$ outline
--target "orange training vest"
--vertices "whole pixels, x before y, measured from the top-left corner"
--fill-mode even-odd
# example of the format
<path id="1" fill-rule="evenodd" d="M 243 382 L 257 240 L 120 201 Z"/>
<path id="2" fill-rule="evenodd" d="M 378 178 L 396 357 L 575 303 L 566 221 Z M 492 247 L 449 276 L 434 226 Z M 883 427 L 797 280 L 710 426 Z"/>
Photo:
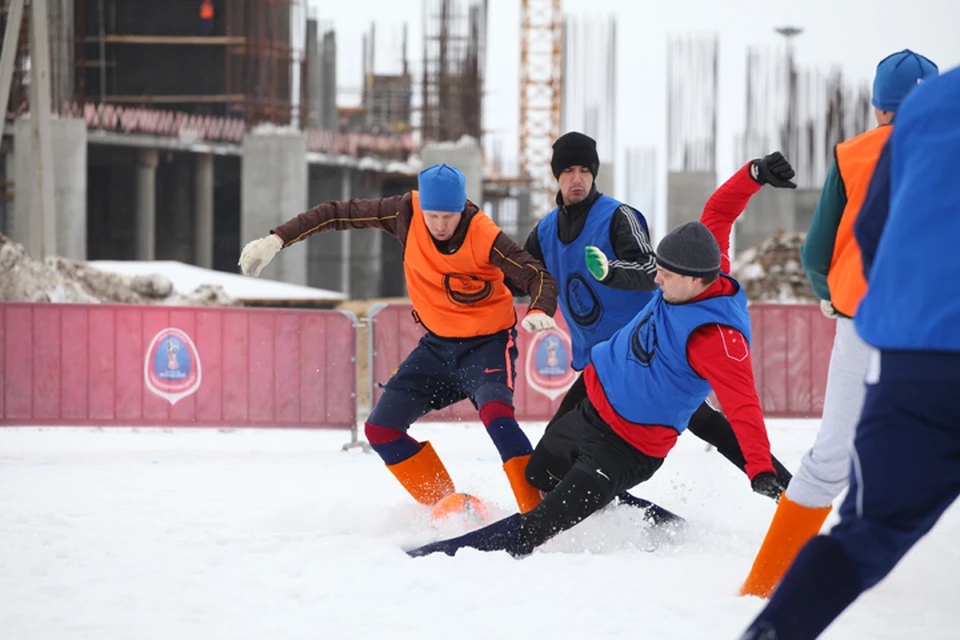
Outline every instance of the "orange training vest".
<path id="1" fill-rule="evenodd" d="M 207 20 L 212 20 L 214 16 L 214 10 L 212 2 L 205 1 L 201 3 L 200 14 L 200 18 Z"/>
<path id="2" fill-rule="evenodd" d="M 462 246 L 453 255 L 442 254 L 437 248 L 425 222 L 417 191 L 412 191 L 413 214 L 406 241 L 404 268 L 408 292 L 417 315 L 424 326 L 438 336 L 452 338 L 467 338 L 493 334 L 513 326 L 516 321 L 512 295 L 504 283 L 504 274 L 488 260 L 493 244 L 500 230 L 481 210 L 472 217 Z"/>
<path id="3" fill-rule="evenodd" d="M 836 235 L 833 255 L 827 279 L 833 306 L 841 313 L 852 318 L 867 288 L 864 278 L 860 250 L 854 235 L 854 224 L 865 199 L 870 181 L 876 164 L 883 147 L 893 130 L 893 126 L 880 126 L 837 145 L 836 154 L 838 169 L 846 191 L 847 200 Z"/>

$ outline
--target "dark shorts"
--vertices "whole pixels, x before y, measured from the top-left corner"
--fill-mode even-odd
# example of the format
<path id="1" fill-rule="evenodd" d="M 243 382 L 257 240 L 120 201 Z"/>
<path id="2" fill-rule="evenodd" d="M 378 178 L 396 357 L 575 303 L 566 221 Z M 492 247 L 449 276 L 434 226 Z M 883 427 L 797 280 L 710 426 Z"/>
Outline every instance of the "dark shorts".
<path id="1" fill-rule="evenodd" d="M 567 413 L 541 438 L 526 468 L 527 479 L 534 486 L 544 491 L 550 491 L 559 484 L 576 468 L 589 475 L 595 475 L 603 479 L 603 505 L 617 495 L 649 479 L 663 463 L 663 458 L 653 458 L 635 448 L 615 432 L 602 419 L 588 399 L 584 399 L 574 410 Z"/>
<path id="2" fill-rule="evenodd" d="M 565 414 L 540 440 L 526 467 L 526 476 L 531 485 L 547 493 L 541 503 L 533 510 L 520 516 L 521 537 L 529 550 L 536 547 L 555 535 L 570 528 L 611 502 L 616 496 L 651 477 L 662 465 L 664 459 L 647 456 L 624 440 L 602 421 L 589 399 L 585 399 L 573 410 Z"/>
<path id="3" fill-rule="evenodd" d="M 468 398 L 477 409 L 490 401 L 499 401 L 513 406 L 513 391 L 516 375 L 515 366 L 518 353 L 516 345 L 516 329 L 512 328 L 492 335 L 466 339 L 447 339 L 428 333 L 422 337 L 418 345 L 407 357 L 384 387 L 384 392 L 373 409 L 367 422 L 383 427 L 405 430 L 415 421 L 430 411 L 440 409 Z"/>

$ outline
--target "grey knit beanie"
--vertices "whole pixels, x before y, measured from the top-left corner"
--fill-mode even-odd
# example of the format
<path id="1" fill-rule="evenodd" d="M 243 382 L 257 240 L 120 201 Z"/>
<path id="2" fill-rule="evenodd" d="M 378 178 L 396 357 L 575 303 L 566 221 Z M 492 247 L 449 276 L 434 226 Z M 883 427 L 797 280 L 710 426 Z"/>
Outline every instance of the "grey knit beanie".
<path id="1" fill-rule="evenodd" d="M 700 278 L 718 275 L 721 262 L 720 248 L 714 236 L 706 226 L 697 220 L 679 225 L 662 238 L 657 248 L 656 255 L 658 265 L 672 272 L 687 276 Z"/>

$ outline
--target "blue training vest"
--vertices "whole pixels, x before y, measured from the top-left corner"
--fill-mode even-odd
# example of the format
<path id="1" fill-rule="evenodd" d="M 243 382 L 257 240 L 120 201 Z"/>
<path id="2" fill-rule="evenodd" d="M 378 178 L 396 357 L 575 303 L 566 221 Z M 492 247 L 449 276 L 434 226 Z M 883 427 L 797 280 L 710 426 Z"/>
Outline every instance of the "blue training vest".
<path id="1" fill-rule="evenodd" d="M 653 298 L 655 291 L 631 291 L 612 288 L 601 284 L 590 274 L 585 262 L 585 247 L 596 246 L 612 260 L 616 257 L 610 241 L 610 228 L 613 215 L 622 203 L 608 196 L 600 196 L 589 211 L 583 230 L 573 242 L 566 244 L 559 240 L 557 219 L 560 214 L 557 208 L 541 220 L 537 227 L 538 237 L 546 268 L 557 281 L 560 289 L 559 302 L 562 313 L 567 322 L 573 348 L 572 367 L 581 371 L 589 362 L 589 351 L 593 345 L 608 338 L 627 323 Z M 647 227 L 645 219 L 638 211 L 638 217 L 645 231 Z"/>
<path id="2" fill-rule="evenodd" d="M 689 419 L 710 393 L 710 384 L 693 370 L 687 359 L 687 345 L 690 335 L 700 326 L 717 323 L 740 331 L 750 344 L 751 328 L 746 296 L 741 285 L 727 275 L 720 274 L 737 284 L 737 293 L 679 305 L 667 303 L 658 289 L 654 299 L 628 324 L 614 334 L 610 340 L 597 344 L 591 351 L 592 362 L 609 403 L 621 417 L 635 424 L 669 426 L 681 433 L 686 429 Z"/>
<path id="3" fill-rule="evenodd" d="M 957 242 L 960 231 L 960 183 L 957 179 L 957 164 L 960 160 L 960 72 L 959 68 L 921 84 L 911 91 L 897 112 L 895 128 L 891 136 L 889 212 L 869 276 L 868 290 L 855 315 L 855 328 L 866 342 L 882 350 L 960 353 L 960 263 Z"/>

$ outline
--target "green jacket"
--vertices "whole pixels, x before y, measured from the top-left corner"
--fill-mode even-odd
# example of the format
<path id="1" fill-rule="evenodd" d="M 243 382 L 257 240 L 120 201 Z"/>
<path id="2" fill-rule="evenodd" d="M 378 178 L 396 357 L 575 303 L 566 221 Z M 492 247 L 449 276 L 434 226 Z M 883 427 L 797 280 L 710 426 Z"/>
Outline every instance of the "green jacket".
<path id="1" fill-rule="evenodd" d="M 846 188 L 835 160 L 829 170 L 822 189 L 809 231 L 801 250 L 802 266 L 808 277 L 817 296 L 823 300 L 831 300 L 827 277 L 833 257 L 836 236 L 847 201 Z"/>

